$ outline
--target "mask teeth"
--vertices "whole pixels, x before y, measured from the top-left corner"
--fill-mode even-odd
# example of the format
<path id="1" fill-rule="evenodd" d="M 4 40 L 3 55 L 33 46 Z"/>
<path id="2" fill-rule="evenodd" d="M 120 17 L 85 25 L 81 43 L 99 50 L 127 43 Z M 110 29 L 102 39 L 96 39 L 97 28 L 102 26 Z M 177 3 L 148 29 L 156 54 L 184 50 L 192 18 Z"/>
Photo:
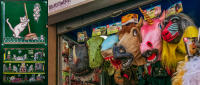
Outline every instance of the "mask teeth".
<path id="1" fill-rule="evenodd" d="M 149 24 L 153 24 L 153 20 L 148 16 L 146 12 L 145 12 L 139 7 L 140 12 L 143 14 Z"/>

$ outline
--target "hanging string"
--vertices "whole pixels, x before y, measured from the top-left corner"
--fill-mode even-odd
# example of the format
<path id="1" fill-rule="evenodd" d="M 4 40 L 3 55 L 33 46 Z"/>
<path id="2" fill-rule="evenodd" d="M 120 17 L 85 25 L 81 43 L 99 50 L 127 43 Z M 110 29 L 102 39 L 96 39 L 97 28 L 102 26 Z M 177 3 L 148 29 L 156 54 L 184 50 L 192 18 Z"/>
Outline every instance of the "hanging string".
<path id="1" fill-rule="evenodd" d="M 84 22 L 83 24 L 84 16 L 81 17 L 81 22 L 82 26 L 81 29 L 83 33 L 83 28 L 84 30 L 83 26 Z"/>

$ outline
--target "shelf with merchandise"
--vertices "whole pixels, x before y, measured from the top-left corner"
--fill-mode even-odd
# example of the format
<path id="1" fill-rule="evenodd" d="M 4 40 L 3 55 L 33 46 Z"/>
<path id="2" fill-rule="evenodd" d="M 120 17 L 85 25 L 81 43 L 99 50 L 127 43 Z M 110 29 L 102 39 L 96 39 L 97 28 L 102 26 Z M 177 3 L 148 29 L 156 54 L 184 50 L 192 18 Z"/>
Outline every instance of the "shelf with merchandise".
<path id="1" fill-rule="evenodd" d="M 45 72 L 23 72 L 25 73 L 19 72 L 3 72 L 3 74 L 45 74 Z"/>
<path id="2" fill-rule="evenodd" d="M 3 63 L 45 63 L 45 61 L 3 61 Z"/>

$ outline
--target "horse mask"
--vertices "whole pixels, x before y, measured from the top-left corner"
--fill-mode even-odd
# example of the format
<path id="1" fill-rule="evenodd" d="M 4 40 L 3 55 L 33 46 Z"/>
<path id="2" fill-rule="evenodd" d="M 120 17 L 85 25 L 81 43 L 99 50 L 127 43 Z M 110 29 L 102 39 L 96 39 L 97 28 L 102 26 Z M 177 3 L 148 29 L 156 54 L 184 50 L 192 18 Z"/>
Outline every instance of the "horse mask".
<path id="1" fill-rule="evenodd" d="M 186 56 L 185 44 L 184 43 L 183 38 L 187 37 L 188 38 L 193 37 L 197 37 L 198 35 L 198 31 L 193 22 L 191 18 L 188 16 L 182 13 L 178 14 L 169 16 L 170 17 L 166 19 L 164 25 L 165 25 L 163 30 L 162 32 L 163 42 L 162 59 L 161 57 L 162 63 L 165 67 L 172 69 L 175 69 L 177 65 L 177 62 L 184 60 L 184 56 Z M 181 34 L 181 30 L 183 30 L 183 34 Z M 179 35 L 175 36 L 177 34 Z M 179 37 L 180 35 L 181 37 L 181 38 Z M 174 33 L 174 36 L 173 35 Z"/>
<path id="2" fill-rule="evenodd" d="M 148 21 L 143 21 L 143 26 L 141 28 L 142 44 L 141 42 L 140 48 L 142 55 L 142 56 L 146 58 L 147 63 L 153 63 L 157 61 L 158 60 L 160 60 L 160 58 L 162 47 L 161 30 L 161 24 L 163 21 L 165 17 L 165 12 L 163 12 L 161 16 L 159 17 L 161 18 L 150 19 L 150 17 L 140 8 L 139 8 L 141 12 L 147 20 Z"/>
<path id="3" fill-rule="evenodd" d="M 91 68 L 89 66 L 89 62 L 88 51 L 87 47 L 83 44 L 82 45 L 78 44 L 79 45 L 73 45 L 73 47 L 70 47 L 73 49 L 70 49 L 69 58 L 69 65 L 72 72 L 75 76 L 82 76 L 86 75 L 91 72 Z"/>
<path id="4" fill-rule="evenodd" d="M 139 16 L 135 14 L 128 14 L 126 15 L 121 18 L 122 28 L 119 32 L 119 40 L 122 38 L 125 33 L 130 33 L 131 29 L 134 27 L 136 27 L 136 23 L 134 22 L 138 22 L 133 18 L 137 18 Z"/>
<path id="5" fill-rule="evenodd" d="M 130 30 L 125 30 L 130 32 L 125 32 L 119 42 L 113 47 L 113 51 L 114 59 L 124 59 L 126 60 L 121 63 L 123 64 L 124 62 L 124 65 L 123 65 L 125 68 L 128 67 L 133 64 L 134 65 L 144 65 L 146 63 L 144 58 L 142 57 L 141 56 L 140 49 L 141 37 L 140 32 L 140 28 L 142 24 L 143 19 L 141 17 L 139 21 L 139 22 L 135 27 L 133 26 L 132 28 L 132 25 Z"/>

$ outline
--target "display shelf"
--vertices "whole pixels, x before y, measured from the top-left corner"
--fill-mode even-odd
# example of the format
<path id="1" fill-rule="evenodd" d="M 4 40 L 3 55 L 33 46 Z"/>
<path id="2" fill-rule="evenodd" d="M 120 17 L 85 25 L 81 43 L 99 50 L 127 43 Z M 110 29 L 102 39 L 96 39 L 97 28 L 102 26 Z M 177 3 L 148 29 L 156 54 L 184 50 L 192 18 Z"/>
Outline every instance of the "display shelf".
<path id="1" fill-rule="evenodd" d="M 45 63 L 45 61 L 3 61 L 3 63 Z"/>
<path id="2" fill-rule="evenodd" d="M 45 44 L 45 40 L 44 39 L 46 38 L 42 37 L 39 37 L 35 40 L 25 40 L 25 37 L 20 38 L 18 39 L 11 37 L 5 37 L 4 40 L 4 44 Z"/>
<path id="3" fill-rule="evenodd" d="M 3 72 L 3 74 L 45 74 L 45 72 L 27 72 L 23 73 L 19 72 Z"/>

